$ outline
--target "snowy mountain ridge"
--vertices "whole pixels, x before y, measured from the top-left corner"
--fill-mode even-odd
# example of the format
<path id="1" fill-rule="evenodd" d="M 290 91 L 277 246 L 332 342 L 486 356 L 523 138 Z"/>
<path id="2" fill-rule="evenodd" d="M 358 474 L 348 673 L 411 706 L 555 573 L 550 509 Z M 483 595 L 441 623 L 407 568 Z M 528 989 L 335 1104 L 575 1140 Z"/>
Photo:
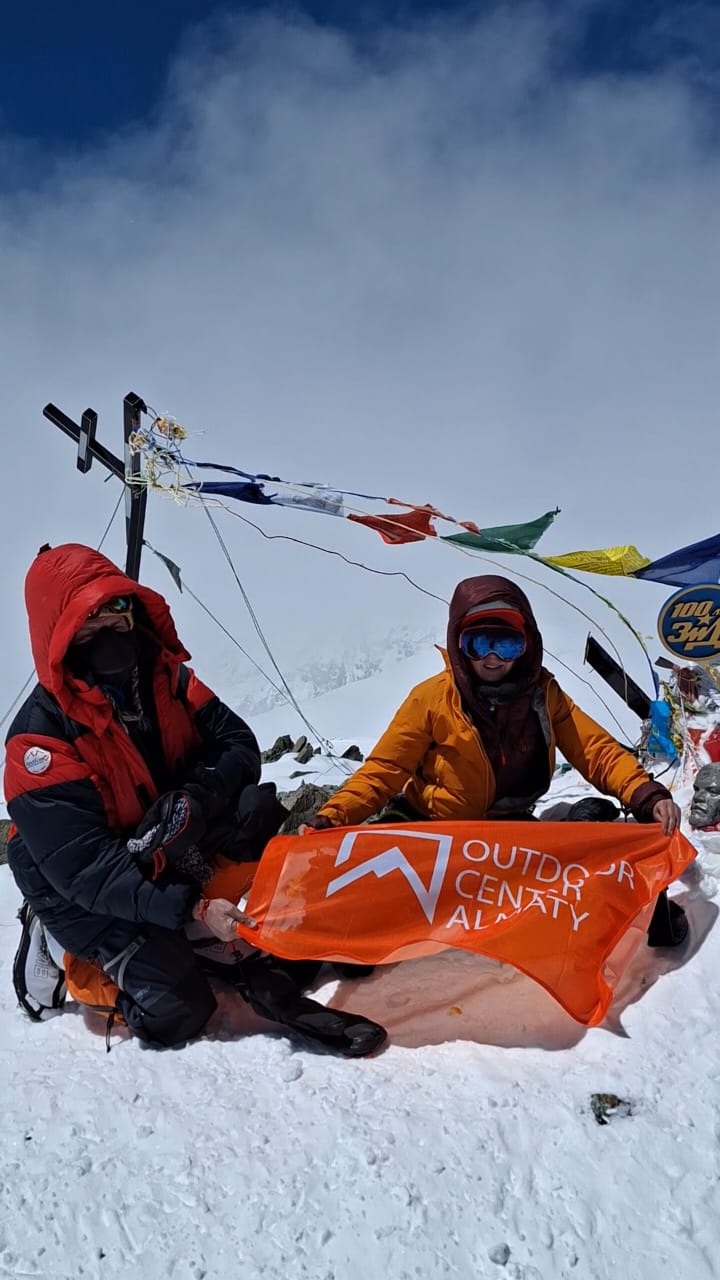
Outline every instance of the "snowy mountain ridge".
<path id="1" fill-rule="evenodd" d="M 432 651 L 436 638 L 431 631 L 413 631 L 401 625 L 389 631 L 381 639 L 360 641 L 351 648 L 338 650 L 329 639 L 323 651 L 296 667 L 281 668 L 294 697 L 302 705 L 335 690 L 377 676 L 389 667 L 423 652 Z M 243 716 L 251 719 L 279 707 L 291 705 L 279 676 L 266 654 L 262 654 L 260 664 L 274 683 L 270 684 L 256 668 L 239 675 L 240 662 L 228 661 L 218 663 L 215 668 L 215 685 L 217 693 Z"/>

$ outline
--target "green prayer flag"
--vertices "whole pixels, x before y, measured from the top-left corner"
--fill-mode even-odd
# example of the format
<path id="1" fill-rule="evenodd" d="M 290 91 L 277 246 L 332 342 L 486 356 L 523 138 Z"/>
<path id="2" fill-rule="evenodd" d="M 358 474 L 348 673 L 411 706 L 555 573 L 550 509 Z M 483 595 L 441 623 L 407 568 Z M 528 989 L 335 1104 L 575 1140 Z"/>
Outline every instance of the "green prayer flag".
<path id="1" fill-rule="evenodd" d="M 497 552 L 514 553 L 525 553 L 533 549 L 542 535 L 554 521 L 555 516 L 559 513 L 559 509 L 555 509 L 529 522 L 522 524 L 492 527 L 480 530 L 479 533 L 465 532 L 443 537 L 439 540 L 473 549 Z"/>

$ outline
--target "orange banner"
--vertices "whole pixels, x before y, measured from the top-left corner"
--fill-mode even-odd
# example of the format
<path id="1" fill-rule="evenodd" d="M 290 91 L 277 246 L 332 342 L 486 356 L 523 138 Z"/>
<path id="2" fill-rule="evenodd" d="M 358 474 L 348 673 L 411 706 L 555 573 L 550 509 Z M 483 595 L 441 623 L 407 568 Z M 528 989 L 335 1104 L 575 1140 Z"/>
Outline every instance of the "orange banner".
<path id="1" fill-rule="evenodd" d="M 376 964 L 434 952 L 450 947 L 473 951 L 513 965 L 539 983 L 579 1022 L 592 1026 L 604 1018 L 619 974 L 604 968 L 607 958 L 634 920 L 695 858 L 695 850 L 679 832 L 667 838 L 656 825 L 543 822 L 430 822 L 397 826 L 371 825 L 308 832 L 305 836 L 275 837 L 264 852 L 245 910 L 259 923 L 254 931 L 238 925 L 238 933 L 254 945 L 286 958 L 330 959 Z"/>

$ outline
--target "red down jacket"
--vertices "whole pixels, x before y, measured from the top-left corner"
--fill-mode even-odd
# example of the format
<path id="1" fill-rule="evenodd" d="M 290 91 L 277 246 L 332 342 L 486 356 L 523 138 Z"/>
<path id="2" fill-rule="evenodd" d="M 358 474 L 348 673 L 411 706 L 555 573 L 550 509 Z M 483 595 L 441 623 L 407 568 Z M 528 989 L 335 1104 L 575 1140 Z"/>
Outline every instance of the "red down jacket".
<path id="1" fill-rule="evenodd" d="M 28 572 L 25 589 L 32 650 L 39 681 L 14 720 L 6 740 L 5 795 L 12 823 L 7 857 L 20 891 L 56 939 L 77 957 L 91 957 L 94 942 L 114 918 L 178 928 L 189 918 L 198 889 L 182 884 L 157 885 L 145 879 L 127 851 L 126 841 L 161 788 L 179 784 L 198 762 L 216 767 L 230 794 L 260 779 L 259 747 L 249 727 L 184 665 L 190 656 L 179 641 L 167 603 L 161 595 L 132 581 L 103 555 L 76 543 L 41 551 Z M 103 690 L 72 676 L 63 661 L 71 639 L 88 614 L 109 598 L 127 594 L 134 596 L 137 618 L 153 653 L 151 679 L 153 708 L 145 708 L 157 726 L 163 776 L 161 784 L 115 714 Z"/>

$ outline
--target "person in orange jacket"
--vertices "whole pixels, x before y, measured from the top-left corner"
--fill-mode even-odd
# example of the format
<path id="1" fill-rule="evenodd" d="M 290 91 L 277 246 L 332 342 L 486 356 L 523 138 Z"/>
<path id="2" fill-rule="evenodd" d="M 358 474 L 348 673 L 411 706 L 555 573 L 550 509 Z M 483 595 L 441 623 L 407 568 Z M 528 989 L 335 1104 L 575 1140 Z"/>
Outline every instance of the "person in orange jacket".
<path id="1" fill-rule="evenodd" d="M 543 666 L 543 642 L 525 592 L 504 577 L 488 575 L 462 580 L 455 590 L 450 607 L 444 670 L 413 688 L 362 766 L 321 808 L 306 826 L 319 828 L 360 824 L 376 815 L 380 821 L 532 819 L 534 804 L 550 787 L 557 749 L 596 789 L 619 800 L 638 822 L 659 822 L 667 835 L 675 831 L 681 814 L 667 789 L 648 775 L 633 755 L 576 705 Z M 652 945 L 676 945 L 688 932 L 684 911 L 662 894 L 648 935 Z M 567 814 L 571 821 L 618 812 L 608 802 L 583 800 Z"/>

